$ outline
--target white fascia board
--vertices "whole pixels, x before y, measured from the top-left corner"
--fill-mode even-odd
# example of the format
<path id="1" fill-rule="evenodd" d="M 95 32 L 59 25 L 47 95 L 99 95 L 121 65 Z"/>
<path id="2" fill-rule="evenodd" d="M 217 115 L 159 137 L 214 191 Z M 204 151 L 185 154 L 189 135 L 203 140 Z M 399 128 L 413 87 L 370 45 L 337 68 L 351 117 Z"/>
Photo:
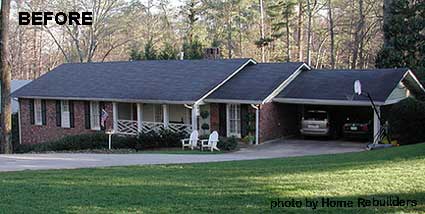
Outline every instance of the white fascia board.
<path id="1" fill-rule="evenodd" d="M 274 98 L 273 101 L 281 103 L 298 104 L 322 105 L 327 105 L 348 106 L 371 106 L 371 105 L 370 101 L 363 101 L 335 100 L 330 100 L 312 99 L 308 99 L 288 98 Z M 386 104 L 382 102 L 375 102 L 375 104 L 379 106 L 384 105 Z"/>
<path id="2" fill-rule="evenodd" d="M 396 87 L 408 76 L 410 76 L 421 90 L 425 93 L 425 88 L 423 86 L 410 69 L 409 69 L 398 82 L 396 86 Z M 390 94 L 388 98 L 386 100 L 384 104 L 385 105 L 389 105 L 397 103 L 409 97 L 406 97 L 398 99 L 394 99 L 390 100 Z"/>
<path id="3" fill-rule="evenodd" d="M 311 70 L 311 69 L 307 64 L 303 63 L 297 70 L 284 81 L 268 96 L 263 100 L 261 104 L 264 104 L 271 101 L 274 98 L 286 87 L 301 73 L 303 68 L 305 68 L 309 70 Z"/>
<path id="4" fill-rule="evenodd" d="M 408 75 L 410 75 L 417 84 L 422 91 L 425 92 L 425 88 L 424 87 L 413 73 L 410 69 L 408 71 L 403 78 L 403 79 Z"/>
<path id="5" fill-rule="evenodd" d="M 230 75 L 224 80 L 213 88 L 213 89 L 209 91 L 194 103 L 194 105 L 200 105 L 204 99 L 210 95 L 211 94 L 218 89 L 228 81 L 239 72 L 246 66 L 251 63 L 256 64 L 258 63 L 255 60 L 251 59 L 249 59 L 241 66 Z"/>

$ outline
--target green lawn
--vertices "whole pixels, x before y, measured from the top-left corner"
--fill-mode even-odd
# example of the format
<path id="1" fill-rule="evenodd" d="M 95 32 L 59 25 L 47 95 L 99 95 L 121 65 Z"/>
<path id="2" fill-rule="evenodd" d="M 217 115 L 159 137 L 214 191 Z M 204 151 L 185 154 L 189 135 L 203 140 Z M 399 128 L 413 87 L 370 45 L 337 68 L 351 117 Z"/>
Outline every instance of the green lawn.
<path id="1" fill-rule="evenodd" d="M 311 213 L 311 208 L 280 208 L 270 209 L 272 200 L 294 200 L 317 199 L 328 196 L 333 200 L 357 201 L 358 197 L 383 199 L 388 196 L 398 196 L 403 199 L 418 200 L 418 206 L 377 208 L 319 208 L 314 213 L 425 213 L 425 144 L 358 153 L 264 160 L 215 163 L 207 164 L 167 165 L 101 168 L 97 169 L 31 171 L 20 172 L 0 173 L 0 213 L 181 213 Z"/>

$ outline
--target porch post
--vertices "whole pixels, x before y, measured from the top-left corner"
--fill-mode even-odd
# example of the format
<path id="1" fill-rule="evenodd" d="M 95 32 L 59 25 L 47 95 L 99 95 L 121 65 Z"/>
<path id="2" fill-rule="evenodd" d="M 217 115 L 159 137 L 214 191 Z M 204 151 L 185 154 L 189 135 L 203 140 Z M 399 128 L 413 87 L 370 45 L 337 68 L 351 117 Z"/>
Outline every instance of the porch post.
<path id="1" fill-rule="evenodd" d="M 197 105 L 193 105 L 191 111 L 192 119 L 191 117 L 192 131 L 199 129 L 197 127 L 197 110 L 199 106 Z"/>
<path id="2" fill-rule="evenodd" d="M 374 110 L 373 127 L 373 139 L 374 139 L 373 143 L 376 144 L 381 140 L 379 137 L 379 132 L 381 128 L 380 120 L 379 119 L 381 114 L 380 107 L 378 106 L 376 106 L 376 113 Z"/>
<path id="3" fill-rule="evenodd" d="M 138 103 L 137 104 L 137 116 L 138 132 L 141 133 L 143 129 L 142 130 L 143 124 L 142 125 L 143 118 L 143 107 L 142 105 L 144 104 Z"/>
<path id="4" fill-rule="evenodd" d="M 168 109 L 168 105 L 166 104 L 161 105 L 163 106 L 163 118 L 164 128 L 168 128 L 169 124 L 169 118 Z"/>
<path id="5" fill-rule="evenodd" d="M 259 143 L 259 111 L 260 107 L 258 106 L 256 109 L 256 117 L 255 132 L 255 144 L 258 145 Z"/>
<path id="6" fill-rule="evenodd" d="M 113 102 L 113 128 L 114 132 L 118 132 L 118 107 L 116 102 Z"/>

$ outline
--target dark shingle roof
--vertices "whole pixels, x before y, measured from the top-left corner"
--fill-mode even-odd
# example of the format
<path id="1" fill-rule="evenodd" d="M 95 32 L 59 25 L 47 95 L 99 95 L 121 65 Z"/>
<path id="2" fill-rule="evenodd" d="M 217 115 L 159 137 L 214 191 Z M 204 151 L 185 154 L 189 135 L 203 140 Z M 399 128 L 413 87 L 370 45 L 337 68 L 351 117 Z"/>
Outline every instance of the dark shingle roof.
<path id="1" fill-rule="evenodd" d="M 206 98 L 208 99 L 215 100 L 235 100 L 258 101 L 262 101 L 269 95 L 284 81 L 296 71 L 304 63 L 298 62 L 289 62 L 287 63 L 261 63 L 245 67 L 240 73 L 232 78 L 216 91 Z"/>
<path id="2" fill-rule="evenodd" d="M 89 63 L 73 63 L 61 65 L 17 91 L 11 96 L 18 97 L 73 98 L 90 98 L 119 100 L 123 99 L 130 100 L 155 100 L 177 102 L 196 101 L 220 83 L 227 78 L 239 68 L 251 59 L 232 59 L 230 60 L 170 60 L 119 62 Z"/>
<path id="3" fill-rule="evenodd" d="M 353 87 L 355 80 L 360 80 L 362 87 L 362 91 L 369 92 L 374 100 L 378 102 L 385 102 L 388 97 L 403 77 L 408 70 L 407 68 L 402 68 L 398 69 L 384 69 L 362 70 L 314 70 L 303 72 L 275 98 L 313 99 L 349 101 L 347 97 L 353 95 Z M 354 101 L 367 101 L 369 98 L 362 96 L 354 96 Z"/>

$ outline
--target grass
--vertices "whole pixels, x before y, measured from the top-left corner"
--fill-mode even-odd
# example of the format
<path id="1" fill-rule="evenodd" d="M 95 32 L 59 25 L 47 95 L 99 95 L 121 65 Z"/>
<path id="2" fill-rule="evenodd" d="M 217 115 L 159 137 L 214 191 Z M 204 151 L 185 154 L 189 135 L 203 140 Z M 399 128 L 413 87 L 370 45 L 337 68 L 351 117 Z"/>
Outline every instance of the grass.
<path id="1" fill-rule="evenodd" d="M 335 200 L 357 202 L 358 197 L 383 199 L 390 196 L 397 196 L 403 199 L 417 200 L 419 205 L 404 207 L 335 208 L 319 208 L 313 213 L 425 213 L 425 144 L 414 145 L 367 152 L 264 160 L 178 165 L 160 165 L 68 170 L 55 170 L 0 173 L 0 212 L 7 213 L 312 213 L 312 208 L 270 208 L 272 200 L 292 200 L 319 199 L 324 196 Z"/>

